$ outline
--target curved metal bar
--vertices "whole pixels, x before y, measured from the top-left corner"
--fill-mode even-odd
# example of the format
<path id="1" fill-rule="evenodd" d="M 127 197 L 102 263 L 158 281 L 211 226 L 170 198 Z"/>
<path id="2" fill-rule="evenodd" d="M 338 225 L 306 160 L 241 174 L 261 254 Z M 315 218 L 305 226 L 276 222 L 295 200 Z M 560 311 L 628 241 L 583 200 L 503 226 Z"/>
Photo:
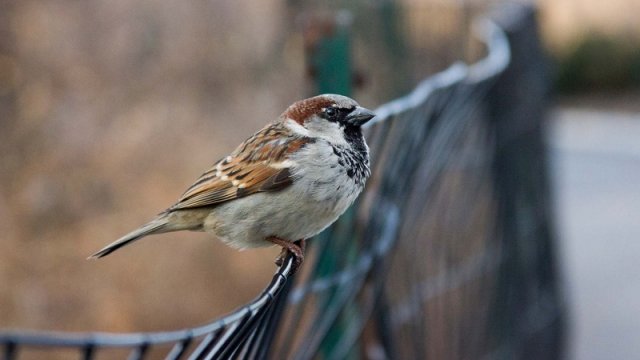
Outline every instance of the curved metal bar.
<path id="1" fill-rule="evenodd" d="M 487 55 L 482 59 L 472 65 L 468 65 L 462 62 L 456 62 L 447 69 L 424 80 L 409 94 L 387 103 L 375 109 L 376 117 L 367 123 L 365 127 L 370 127 L 393 116 L 424 104 L 435 90 L 447 87 L 465 80 L 476 82 L 482 81 L 498 75 L 507 67 L 510 61 L 511 52 L 506 35 L 502 28 L 492 21 L 487 19 L 482 19 L 475 24 L 474 31 L 477 37 L 487 44 Z"/>
<path id="2" fill-rule="evenodd" d="M 6 331 L 0 333 L 0 344 L 16 344 L 36 346 L 83 347 L 90 344 L 96 347 L 124 347 L 137 346 L 141 344 L 159 344 L 186 341 L 193 338 L 213 333 L 233 323 L 239 322 L 244 318 L 253 316 L 261 309 L 270 304 L 286 283 L 292 273 L 294 261 L 293 256 L 288 255 L 282 267 L 277 270 L 272 279 L 261 295 L 248 304 L 213 322 L 199 327 L 174 331 L 141 333 L 74 333 L 39 331 L 26 331 L 22 330 Z"/>

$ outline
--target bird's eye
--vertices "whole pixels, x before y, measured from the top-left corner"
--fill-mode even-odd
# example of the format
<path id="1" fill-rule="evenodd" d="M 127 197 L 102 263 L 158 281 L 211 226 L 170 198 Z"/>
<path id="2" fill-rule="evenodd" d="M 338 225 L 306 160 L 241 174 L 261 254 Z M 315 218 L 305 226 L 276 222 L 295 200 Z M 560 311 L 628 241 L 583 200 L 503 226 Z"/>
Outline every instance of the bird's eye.
<path id="1" fill-rule="evenodd" d="M 332 107 L 329 107 L 324 110 L 327 119 L 334 120 L 337 115 L 337 111 L 336 109 Z"/>

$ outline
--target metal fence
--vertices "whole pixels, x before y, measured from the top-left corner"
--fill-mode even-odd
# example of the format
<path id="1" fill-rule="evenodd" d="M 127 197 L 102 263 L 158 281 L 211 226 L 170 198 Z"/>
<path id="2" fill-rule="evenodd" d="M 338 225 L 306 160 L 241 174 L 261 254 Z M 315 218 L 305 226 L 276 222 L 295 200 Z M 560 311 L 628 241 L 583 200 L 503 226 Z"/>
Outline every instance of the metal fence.
<path id="1" fill-rule="evenodd" d="M 301 273 L 291 277 L 292 260 L 289 256 L 262 294 L 251 303 L 205 326 L 173 332 L 125 334 L 92 334 L 0 332 L 5 359 L 17 359 L 30 348 L 64 349 L 85 359 L 102 358 L 116 349 L 125 350 L 129 359 L 156 358 L 181 359 L 271 358 L 276 359 L 419 359 L 550 359 L 563 357 L 563 304 L 558 285 L 543 134 L 548 87 L 546 63 L 540 47 L 534 8 L 514 5 L 504 7 L 478 27 L 480 36 L 487 46 L 487 56 L 472 65 L 458 63 L 420 83 L 410 94 L 379 107 L 374 123 L 366 130 L 372 154 L 373 175 L 358 203 L 327 231 L 314 240 Z"/>

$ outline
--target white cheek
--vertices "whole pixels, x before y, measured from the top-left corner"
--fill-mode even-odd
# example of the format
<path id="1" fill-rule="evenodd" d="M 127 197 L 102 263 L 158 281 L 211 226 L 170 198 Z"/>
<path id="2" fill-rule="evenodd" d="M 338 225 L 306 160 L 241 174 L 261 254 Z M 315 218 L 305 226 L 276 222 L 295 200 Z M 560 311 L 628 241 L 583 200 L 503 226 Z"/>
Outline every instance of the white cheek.
<path id="1" fill-rule="evenodd" d="M 314 118 L 309 121 L 305 125 L 309 133 L 309 136 L 312 137 L 321 138 L 326 140 L 332 144 L 341 145 L 346 145 L 347 143 L 344 136 L 344 129 L 337 123 L 318 118 Z"/>

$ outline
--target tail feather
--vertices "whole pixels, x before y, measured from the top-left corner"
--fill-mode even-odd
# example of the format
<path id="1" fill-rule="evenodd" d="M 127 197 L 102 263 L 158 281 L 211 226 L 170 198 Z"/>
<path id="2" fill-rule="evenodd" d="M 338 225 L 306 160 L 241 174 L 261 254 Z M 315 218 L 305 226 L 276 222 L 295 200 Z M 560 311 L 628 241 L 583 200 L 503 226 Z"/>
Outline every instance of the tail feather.
<path id="1" fill-rule="evenodd" d="M 110 244 L 87 258 L 90 259 L 97 259 L 106 256 L 124 246 L 143 237 L 151 234 L 155 234 L 172 231 L 168 226 L 167 216 L 162 215 L 145 225 L 131 232 Z"/>

